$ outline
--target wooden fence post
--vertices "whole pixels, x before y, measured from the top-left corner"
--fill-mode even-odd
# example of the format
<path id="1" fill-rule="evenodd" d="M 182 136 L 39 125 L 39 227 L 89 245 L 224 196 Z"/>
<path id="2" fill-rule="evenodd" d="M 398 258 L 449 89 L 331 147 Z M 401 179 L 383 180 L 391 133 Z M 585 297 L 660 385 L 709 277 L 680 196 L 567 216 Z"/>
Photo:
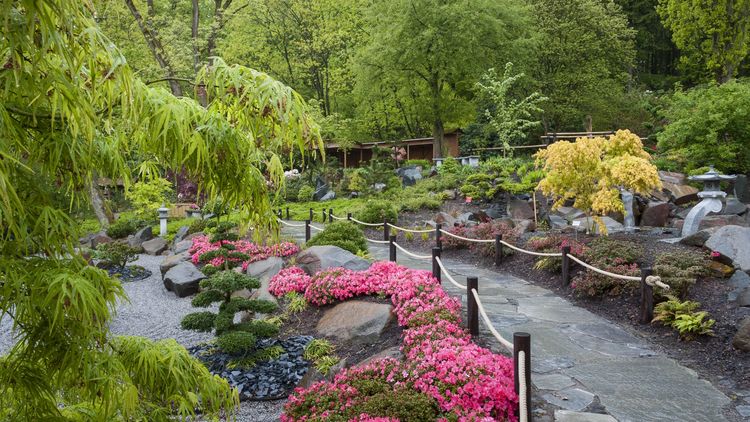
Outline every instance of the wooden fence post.
<path id="1" fill-rule="evenodd" d="M 477 302 L 471 290 L 477 290 L 478 294 L 478 277 L 467 277 L 467 322 L 470 335 L 475 336 L 479 335 L 479 314 Z"/>
<path id="2" fill-rule="evenodd" d="M 395 235 L 391 235 L 390 237 L 389 235 L 389 259 L 392 263 L 397 261 L 396 250 L 395 241 L 396 243 L 396 237 Z"/>
<path id="3" fill-rule="evenodd" d="M 513 352 L 514 360 L 514 384 L 515 392 L 520 395 L 519 389 L 521 376 L 525 379 L 526 391 L 526 413 L 528 416 L 528 421 L 532 422 L 531 401 L 531 361 L 530 338 L 530 334 L 523 332 L 515 332 L 513 336 L 513 342 L 514 348 Z M 523 374 L 519 373 L 519 352 L 524 351 L 524 362 L 525 369 Z"/>
<path id="4" fill-rule="evenodd" d="M 387 219 L 384 219 L 383 224 L 383 231 L 384 235 L 383 240 L 389 240 L 390 238 L 390 227 L 388 224 L 388 223 Z"/>
<path id="5" fill-rule="evenodd" d="M 314 221 L 314 215 L 313 208 L 310 208 L 309 211 L 309 221 Z"/>
<path id="6" fill-rule="evenodd" d="M 322 223 L 325 223 L 327 219 L 326 212 L 326 211 L 324 208 L 322 211 Z"/>
<path id="7" fill-rule="evenodd" d="M 436 223 L 435 235 L 436 247 L 441 249 L 442 251 L 442 243 L 441 232 L 442 224 L 438 223 L 437 225 Z"/>
<path id="8" fill-rule="evenodd" d="M 310 223 L 311 225 L 311 220 L 307 219 L 309 220 L 305 220 L 305 242 L 308 243 L 311 237 L 311 230 Z"/>
<path id="9" fill-rule="evenodd" d="M 329 211 L 328 222 L 331 223 L 333 222 L 333 209 L 331 208 L 329 208 Z"/>
<path id="10" fill-rule="evenodd" d="M 646 280 L 648 276 L 652 275 L 652 269 L 648 267 L 641 268 L 641 298 L 640 321 L 643 325 L 649 323 L 653 320 L 654 303 L 653 290 L 653 286 L 647 284 Z"/>
<path id="11" fill-rule="evenodd" d="M 290 220 L 290 208 L 288 207 L 286 207 L 286 216 L 287 220 Z"/>
<path id="12" fill-rule="evenodd" d="M 568 255 L 571 250 L 571 246 L 562 246 L 562 287 L 568 287 L 570 283 L 570 259 Z"/>
<path id="13" fill-rule="evenodd" d="M 347 214 L 347 220 L 350 221 L 351 221 L 352 217 L 352 213 L 350 212 L 348 213 Z"/>
<path id="14" fill-rule="evenodd" d="M 502 263 L 503 257 L 503 250 L 501 240 L 502 242 L 502 234 L 497 234 L 495 237 L 495 265 L 499 267 Z"/>
<path id="15" fill-rule="evenodd" d="M 442 273 L 437 261 L 437 258 L 440 258 L 440 254 L 441 252 L 440 248 L 434 247 L 432 249 L 432 273 L 433 277 L 437 279 L 441 283 Z"/>

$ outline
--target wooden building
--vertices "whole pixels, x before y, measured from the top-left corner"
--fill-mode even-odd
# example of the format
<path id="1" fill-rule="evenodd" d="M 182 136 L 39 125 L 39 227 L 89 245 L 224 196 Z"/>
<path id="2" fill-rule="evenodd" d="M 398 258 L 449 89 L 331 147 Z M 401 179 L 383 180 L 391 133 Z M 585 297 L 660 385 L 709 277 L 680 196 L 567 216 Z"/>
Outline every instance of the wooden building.
<path id="1" fill-rule="evenodd" d="M 419 138 L 396 141 L 397 142 L 371 142 L 359 143 L 345 151 L 340 149 L 338 145 L 334 143 L 326 144 L 326 156 L 331 157 L 336 157 L 343 164 L 344 168 L 357 167 L 368 162 L 372 157 L 374 148 L 392 148 L 395 152 L 403 148 L 406 160 L 414 160 L 418 159 L 432 162 L 434 157 L 439 157 L 443 154 L 434 154 L 434 138 L 431 137 L 427 138 Z M 456 158 L 459 154 L 459 140 L 461 133 L 460 129 L 445 134 L 443 143 L 444 149 L 448 156 Z"/>

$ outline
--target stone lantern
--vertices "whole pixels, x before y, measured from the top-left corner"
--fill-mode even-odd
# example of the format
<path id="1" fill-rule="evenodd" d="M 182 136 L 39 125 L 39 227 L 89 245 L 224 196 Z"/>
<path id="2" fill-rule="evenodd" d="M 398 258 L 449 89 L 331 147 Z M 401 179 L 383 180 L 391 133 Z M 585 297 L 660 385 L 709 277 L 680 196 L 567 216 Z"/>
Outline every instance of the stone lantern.
<path id="1" fill-rule="evenodd" d="M 682 237 L 688 236 L 697 232 L 701 221 L 705 216 L 712 212 L 717 213 L 723 209 L 723 199 L 728 195 L 722 191 L 720 185 L 722 181 L 733 181 L 737 177 L 733 175 L 721 175 L 711 166 L 708 172 L 704 174 L 695 176 L 690 176 L 688 180 L 695 181 L 699 181 L 704 183 L 704 190 L 696 194 L 703 200 L 691 209 L 685 220 L 682 231 Z"/>
<path id="2" fill-rule="evenodd" d="M 158 213 L 160 222 L 160 236 L 163 237 L 167 235 L 167 223 L 169 208 L 166 208 L 164 203 L 158 210 L 157 209 Z"/>

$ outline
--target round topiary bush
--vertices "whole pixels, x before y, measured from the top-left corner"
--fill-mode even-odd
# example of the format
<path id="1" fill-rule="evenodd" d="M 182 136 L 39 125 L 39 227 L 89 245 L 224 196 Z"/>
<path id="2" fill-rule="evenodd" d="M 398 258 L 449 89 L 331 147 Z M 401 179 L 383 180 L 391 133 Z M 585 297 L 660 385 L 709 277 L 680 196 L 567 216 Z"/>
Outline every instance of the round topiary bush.
<path id="1" fill-rule="evenodd" d="M 363 209 L 360 210 L 355 216 L 356 219 L 368 223 L 382 223 L 385 219 L 390 223 L 394 224 L 397 222 L 398 214 L 398 210 L 391 202 L 383 200 L 368 200 L 365 204 Z"/>
<path id="2" fill-rule="evenodd" d="M 313 186 L 306 185 L 300 188 L 297 196 L 297 200 L 300 202 L 308 202 L 313 200 L 314 190 Z"/>
<path id="3" fill-rule="evenodd" d="M 322 231 L 317 234 L 309 240 L 305 246 L 328 245 L 337 246 L 355 254 L 359 251 L 367 251 L 367 243 L 363 233 L 356 224 L 348 221 L 337 221 L 330 224 Z"/>

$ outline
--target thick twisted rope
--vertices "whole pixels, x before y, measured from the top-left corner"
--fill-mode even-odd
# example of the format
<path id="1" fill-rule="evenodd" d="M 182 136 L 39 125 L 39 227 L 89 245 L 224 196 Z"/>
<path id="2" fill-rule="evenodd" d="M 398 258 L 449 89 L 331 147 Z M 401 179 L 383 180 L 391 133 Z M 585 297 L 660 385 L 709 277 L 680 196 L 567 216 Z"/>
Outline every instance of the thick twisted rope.
<path id="1" fill-rule="evenodd" d="M 466 289 L 467 286 L 463 285 L 459 283 L 452 277 L 443 264 L 440 258 L 439 257 L 435 257 L 435 259 L 438 265 L 442 272 L 447 278 L 449 282 L 450 282 L 456 287 L 460 289 Z"/>
<path id="2" fill-rule="evenodd" d="M 289 227 L 305 227 L 305 224 L 297 224 L 289 223 L 281 219 L 277 218 L 277 221 L 280 223 Z"/>
<path id="3" fill-rule="evenodd" d="M 310 228 L 315 230 L 318 231 L 322 231 L 325 229 L 312 225 L 314 224 L 309 224 L 309 226 Z"/>
<path id="4" fill-rule="evenodd" d="M 568 257 L 586 268 L 596 272 L 603 275 L 618 279 L 630 281 L 640 281 L 642 277 L 636 276 L 630 276 L 613 273 L 608 271 L 602 270 L 591 265 L 581 260 L 573 255 L 569 254 Z M 656 286 L 668 290 L 670 289 L 670 286 L 662 282 L 659 276 L 650 275 L 646 277 L 646 284 L 652 286 Z"/>
<path id="5" fill-rule="evenodd" d="M 527 397 L 526 393 L 528 386 L 526 385 L 525 356 L 525 351 L 521 350 L 518 354 L 518 367 L 517 369 L 519 385 L 519 422 L 528 422 L 527 405 Z"/>
<path id="6" fill-rule="evenodd" d="M 366 240 L 373 243 L 380 244 L 387 244 L 391 242 L 388 240 L 376 240 L 365 237 Z"/>
<path id="7" fill-rule="evenodd" d="M 409 256 L 410 256 L 416 259 L 432 259 L 432 255 L 421 255 L 415 254 L 407 250 L 397 243 L 393 242 L 394 245 L 403 252 Z"/>
<path id="8" fill-rule="evenodd" d="M 331 218 L 332 218 L 336 220 L 345 220 L 348 218 L 344 217 L 338 217 L 332 214 L 329 214 Z"/>
<path id="9" fill-rule="evenodd" d="M 441 229 L 440 232 L 451 237 L 462 240 L 470 242 L 479 243 L 493 243 L 496 241 L 493 239 L 472 239 L 456 235 L 447 231 Z"/>
<path id="10" fill-rule="evenodd" d="M 479 311 L 485 324 L 490 331 L 493 335 L 505 348 L 511 352 L 514 350 L 512 343 L 507 340 L 495 329 L 490 320 L 482 304 L 476 289 L 472 289 L 471 292 L 474 297 Z"/>
<path id="11" fill-rule="evenodd" d="M 368 226 L 372 227 L 381 226 L 384 224 L 382 223 L 369 223 L 363 222 L 352 217 L 351 220 L 352 221 L 361 225 Z"/>
<path id="12" fill-rule="evenodd" d="M 551 253 L 537 252 L 528 250 L 518 247 L 506 242 L 501 240 L 500 243 L 514 250 L 527 254 L 535 256 L 552 257 L 562 257 L 562 253 Z"/>
<path id="13" fill-rule="evenodd" d="M 388 225 L 392 228 L 406 232 L 417 233 L 430 233 L 434 232 L 434 229 L 425 229 L 423 230 L 409 229 L 401 227 L 388 223 Z"/>

